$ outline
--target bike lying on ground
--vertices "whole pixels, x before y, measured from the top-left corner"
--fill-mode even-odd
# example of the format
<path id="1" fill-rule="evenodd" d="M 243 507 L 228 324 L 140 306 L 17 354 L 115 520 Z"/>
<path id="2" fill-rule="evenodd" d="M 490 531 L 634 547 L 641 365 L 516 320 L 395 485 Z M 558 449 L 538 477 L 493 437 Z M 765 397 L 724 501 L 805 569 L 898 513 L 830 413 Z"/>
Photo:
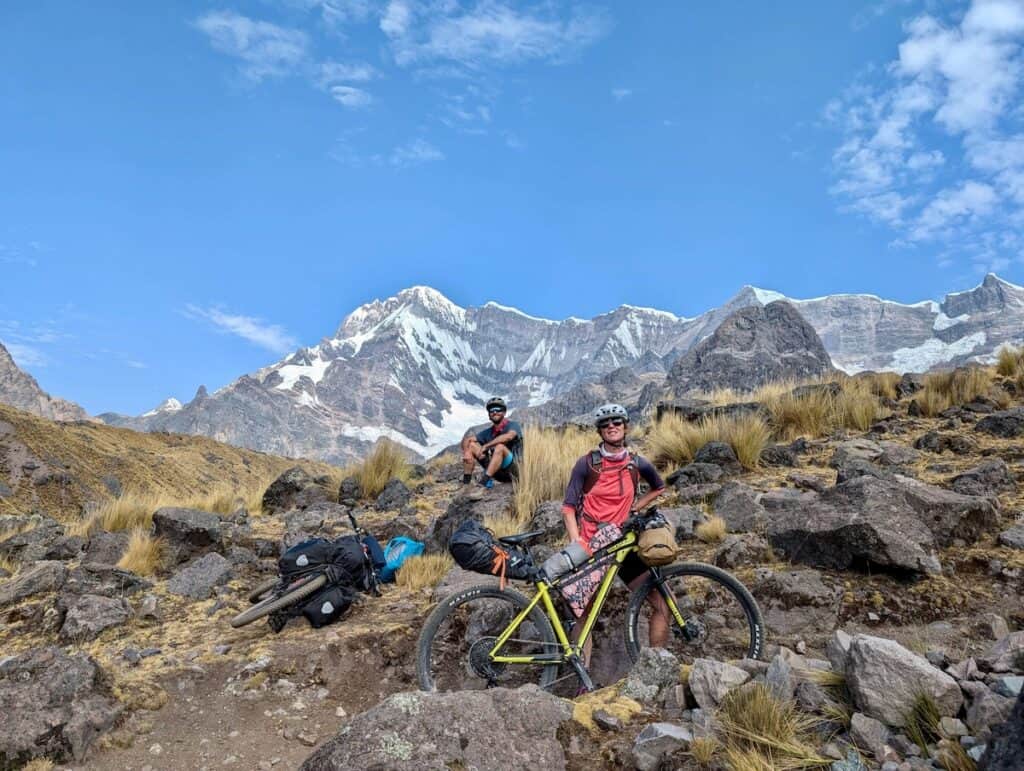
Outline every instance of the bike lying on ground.
<path id="1" fill-rule="evenodd" d="M 355 536 L 346 536 L 333 542 L 317 539 L 296 545 L 279 562 L 280 574 L 260 585 L 250 593 L 249 600 L 254 605 L 230 620 L 231 627 L 239 628 L 270 614 L 286 614 L 300 603 L 327 588 L 335 588 L 335 593 L 326 596 L 326 604 L 320 604 L 324 610 L 314 609 L 306 614 L 313 626 L 320 626 L 340 616 L 351 603 L 356 590 L 379 596 L 380 580 L 377 569 L 383 562 L 380 547 L 372 536 L 359 525 L 353 514 L 349 511 L 348 516 Z M 326 556 L 322 559 L 309 559 L 302 551 L 302 546 L 308 546 L 310 554 L 320 553 Z M 277 632 L 287 619 L 283 617 L 277 625 L 272 617 L 272 625 Z M 299 552 L 296 560 L 288 562 L 286 558 L 295 551 Z"/>
<path id="2" fill-rule="evenodd" d="M 638 549 L 638 536 L 652 517 L 661 517 L 654 508 L 629 518 L 623 527 L 623 536 L 595 553 L 575 571 L 552 579 L 534 564 L 524 545 L 544 533 L 540 530 L 496 539 L 523 560 L 536 592 L 531 599 L 512 589 L 486 584 L 457 591 L 439 604 L 430 614 L 420 634 L 417 655 L 417 675 L 421 690 L 444 691 L 517 686 L 533 681 L 548 689 L 558 680 L 559 667 L 566 664 L 588 692 L 595 687 L 582 659 L 583 646 L 593 631 L 623 560 Z M 636 661 L 642 648 L 649 646 L 648 629 L 653 608 L 646 598 L 655 591 L 663 598 L 670 614 L 667 648 L 686 664 L 701 656 L 724 661 L 761 656 L 766 637 L 760 611 L 749 591 L 732 574 L 704 563 L 681 563 L 665 567 L 651 567 L 648 579 L 631 593 L 626 614 L 625 643 L 630 659 Z M 562 602 L 560 589 L 586 571 L 608 568 L 598 587 L 588 614 L 580 619 L 563 621 L 555 605 Z M 572 643 L 569 631 L 575 622 L 583 625 L 578 641 Z"/>

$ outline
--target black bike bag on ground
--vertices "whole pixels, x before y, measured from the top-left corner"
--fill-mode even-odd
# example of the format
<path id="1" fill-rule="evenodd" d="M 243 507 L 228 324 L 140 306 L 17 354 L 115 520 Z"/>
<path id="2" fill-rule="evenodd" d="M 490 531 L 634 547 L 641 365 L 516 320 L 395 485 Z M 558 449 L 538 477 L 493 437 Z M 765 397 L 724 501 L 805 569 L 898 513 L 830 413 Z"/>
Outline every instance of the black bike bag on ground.
<path id="1" fill-rule="evenodd" d="M 340 619 L 352 604 L 355 597 L 355 591 L 349 587 L 341 584 L 337 584 L 326 587 L 305 601 L 301 611 L 302 614 L 313 628 L 319 628 L 332 623 Z"/>
<path id="2" fill-rule="evenodd" d="M 332 540 L 319 538 L 307 540 L 290 548 L 278 560 L 279 572 L 285 579 L 319 569 L 326 570 L 333 583 L 343 583 L 364 590 L 369 588 L 370 583 L 362 544 L 356 536 L 351 535 Z"/>
<path id="3" fill-rule="evenodd" d="M 278 570 L 283 577 L 287 577 L 308 572 L 312 569 L 329 565 L 335 560 L 335 554 L 337 550 L 333 542 L 322 538 L 315 538 L 297 544 L 288 549 L 278 560 Z"/>
<path id="4" fill-rule="evenodd" d="M 452 534 L 448 544 L 449 552 L 460 567 L 466 570 L 491 575 L 520 579 L 529 578 L 529 570 L 525 561 L 525 555 L 517 549 L 510 549 L 497 543 L 492 533 L 475 520 L 467 520 Z"/>

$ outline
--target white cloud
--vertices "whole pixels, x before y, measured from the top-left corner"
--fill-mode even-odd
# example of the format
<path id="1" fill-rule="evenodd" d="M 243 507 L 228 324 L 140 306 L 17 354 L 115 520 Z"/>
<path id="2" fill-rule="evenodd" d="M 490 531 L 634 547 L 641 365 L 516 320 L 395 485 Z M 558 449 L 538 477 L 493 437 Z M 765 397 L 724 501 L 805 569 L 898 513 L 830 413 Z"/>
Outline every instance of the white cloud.
<path id="1" fill-rule="evenodd" d="M 269 78 L 280 77 L 291 73 L 308 58 L 309 40 L 306 34 L 300 30 L 284 28 L 268 22 L 255 20 L 231 11 L 210 12 L 196 20 L 195 26 L 207 35 L 214 50 L 241 59 L 240 70 L 245 77 L 256 82 Z"/>
<path id="2" fill-rule="evenodd" d="M 835 182 L 829 190 L 841 200 L 844 209 L 860 212 L 897 230 L 897 244 L 942 240 L 945 246 L 979 256 L 989 264 L 1000 264 L 1000 250 L 1020 249 L 1020 227 L 1024 212 L 1024 114 L 1018 109 L 1024 78 L 1024 0 L 972 0 L 959 22 L 924 13 L 909 21 L 895 57 L 885 69 L 870 68 L 863 79 L 824 107 L 824 118 L 842 132 L 842 141 L 832 155 Z"/>
<path id="3" fill-rule="evenodd" d="M 183 313 L 186 317 L 209 322 L 219 331 L 240 337 L 256 345 L 276 353 L 285 353 L 298 348 L 298 341 L 286 332 L 283 327 L 265 322 L 258 318 L 228 313 L 218 308 L 203 308 L 190 304 Z"/>
<path id="4" fill-rule="evenodd" d="M 614 88 L 611 90 L 611 94 L 616 101 L 620 101 L 631 96 L 633 92 L 632 89 L 619 87 L 621 88 Z"/>
<path id="5" fill-rule="evenodd" d="M 349 86 L 340 85 L 330 86 L 329 92 L 334 100 L 347 107 L 356 108 L 368 106 L 373 101 L 371 95 L 364 90 Z"/>
<path id="6" fill-rule="evenodd" d="M 22 343 L 15 342 L 7 340 L 0 340 L 0 341 L 8 351 L 18 367 L 23 369 L 33 367 L 44 367 L 48 365 L 50 361 L 48 356 L 36 347 Z"/>
<path id="7" fill-rule="evenodd" d="M 380 28 L 390 40 L 396 62 L 402 66 L 428 64 L 439 61 L 452 61 L 471 68 L 520 63 L 533 60 L 560 61 L 607 35 L 611 25 L 604 12 L 575 8 L 567 12 L 559 10 L 556 3 L 548 2 L 529 9 L 518 9 L 500 0 L 483 0 L 467 10 L 453 1 L 426 2 L 422 0 L 390 0 L 380 21 Z"/>
<path id="8" fill-rule="evenodd" d="M 341 63 L 329 60 L 321 63 L 319 79 L 321 85 L 326 87 L 332 84 L 344 82 L 367 82 L 378 76 L 377 69 L 366 63 Z"/>
<path id="9" fill-rule="evenodd" d="M 444 160 L 445 156 L 440 150 L 423 139 L 417 138 L 403 145 L 394 148 L 389 157 L 389 163 L 396 167 L 403 167 Z"/>

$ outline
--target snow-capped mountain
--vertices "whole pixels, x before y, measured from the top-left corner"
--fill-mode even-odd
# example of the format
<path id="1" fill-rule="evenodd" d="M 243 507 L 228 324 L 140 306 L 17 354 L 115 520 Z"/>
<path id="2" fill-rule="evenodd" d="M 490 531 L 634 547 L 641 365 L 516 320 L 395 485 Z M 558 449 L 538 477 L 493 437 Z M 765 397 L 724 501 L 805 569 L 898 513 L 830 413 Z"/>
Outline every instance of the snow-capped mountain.
<path id="1" fill-rule="evenodd" d="M 724 305 L 690 319 L 659 310 L 625 305 L 589 320 L 572 317 L 560 321 L 538 318 L 493 302 L 464 309 L 429 287 L 414 287 L 357 308 L 345 318 L 333 336 L 209 394 L 201 387 L 194 400 L 183 406 L 170 401 L 140 417 L 100 416 L 109 422 L 144 429 L 206 434 L 216 439 L 264 451 L 344 462 L 360 457 L 379 437 L 388 437 L 425 456 L 458 441 L 467 428 L 483 421 L 482 405 L 488 396 L 502 394 L 515 407 L 537 406 L 562 395 L 590 392 L 575 387 L 595 381 L 623 366 L 644 374 L 663 372 L 737 309 L 788 299 L 817 332 L 834 364 L 847 372 L 874 370 L 918 371 L 992 356 L 1002 343 L 1019 342 L 1024 334 L 1024 289 L 990 275 L 975 289 L 948 295 L 942 302 L 897 303 L 869 295 L 839 295 L 796 301 L 775 292 L 746 286 Z"/>

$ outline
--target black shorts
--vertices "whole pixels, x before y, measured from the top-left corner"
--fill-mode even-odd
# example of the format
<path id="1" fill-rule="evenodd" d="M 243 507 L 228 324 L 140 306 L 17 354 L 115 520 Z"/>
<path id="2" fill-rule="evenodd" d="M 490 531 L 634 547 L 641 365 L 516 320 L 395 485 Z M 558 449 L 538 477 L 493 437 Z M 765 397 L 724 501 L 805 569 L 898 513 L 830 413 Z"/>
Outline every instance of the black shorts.
<path id="1" fill-rule="evenodd" d="M 639 557 L 635 551 L 626 556 L 619 568 L 618 576 L 624 583 L 628 584 L 638 577 L 643 575 L 649 571 L 649 566 L 644 563 Z"/>

